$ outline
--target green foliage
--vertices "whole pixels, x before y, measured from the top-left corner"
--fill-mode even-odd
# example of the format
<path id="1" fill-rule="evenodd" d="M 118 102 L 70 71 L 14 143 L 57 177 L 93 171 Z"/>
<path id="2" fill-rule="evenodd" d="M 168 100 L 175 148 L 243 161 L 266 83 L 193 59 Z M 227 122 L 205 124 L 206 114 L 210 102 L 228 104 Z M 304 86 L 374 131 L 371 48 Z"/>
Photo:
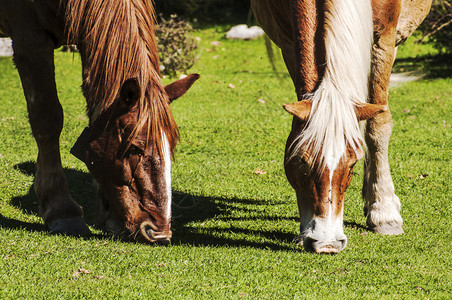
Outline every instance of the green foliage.
<path id="1" fill-rule="evenodd" d="M 202 38 L 200 46 L 202 55 L 191 71 L 202 74 L 201 78 L 185 96 L 172 104 L 173 113 L 180 128 L 181 136 L 172 170 L 174 201 L 172 246 L 158 247 L 113 240 L 91 226 L 96 235 L 88 239 L 49 235 L 38 216 L 33 187 L 33 166 L 37 151 L 27 119 L 26 105 L 17 72 L 10 58 L 0 58 L 0 299 L 449 299 L 452 288 L 451 244 L 452 210 L 451 204 L 452 112 L 452 74 L 434 77 L 435 72 L 426 74 L 429 79 L 405 84 L 390 91 L 391 104 L 394 126 L 390 149 L 390 161 L 395 188 L 401 200 L 405 234 L 401 236 L 379 236 L 366 230 L 361 197 L 362 165 L 357 163 L 352 183 L 346 194 L 344 230 L 349 239 L 347 248 L 336 256 L 307 253 L 292 242 L 300 230 L 295 195 L 284 174 L 283 161 L 285 140 L 290 130 L 291 118 L 280 105 L 295 101 L 296 97 L 290 78 L 282 68 L 277 79 L 268 62 L 263 39 L 248 41 L 221 40 L 226 28 L 216 27 L 194 33 Z M 65 114 L 65 124 L 61 137 L 62 159 L 73 197 L 84 207 L 86 221 L 93 225 L 96 191 L 85 165 L 69 154 L 69 150 L 86 125 L 85 102 L 79 87 L 81 83 L 80 58 L 76 55 L 57 51 L 55 64 L 58 90 Z M 410 64 L 413 68 L 421 68 L 425 61 L 408 57 L 413 41 L 409 40 L 399 48 L 404 60 L 395 62 L 397 66 Z"/>
<path id="2" fill-rule="evenodd" d="M 435 0 L 433 4 L 430 12 L 423 23 L 420 28 L 424 35 L 423 39 L 433 43 L 438 50 L 447 52 L 452 53 L 452 0 Z"/>
<path id="3" fill-rule="evenodd" d="M 165 75 L 174 76 L 178 73 L 185 72 L 192 67 L 195 62 L 197 55 L 196 51 L 199 46 L 193 36 L 193 30 L 189 23 L 179 18 L 175 15 L 171 15 L 169 19 L 166 19 L 160 14 L 160 21 L 155 30 L 157 39 L 161 72 Z"/>

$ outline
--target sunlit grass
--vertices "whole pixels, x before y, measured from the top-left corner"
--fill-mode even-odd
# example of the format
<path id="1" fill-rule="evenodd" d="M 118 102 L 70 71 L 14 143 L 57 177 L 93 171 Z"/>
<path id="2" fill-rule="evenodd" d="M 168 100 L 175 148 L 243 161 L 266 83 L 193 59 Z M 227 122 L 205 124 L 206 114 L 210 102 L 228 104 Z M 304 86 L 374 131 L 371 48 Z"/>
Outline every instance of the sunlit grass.
<path id="1" fill-rule="evenodd" d="M 285 177 L 283 167 L 284 144 L 290 129 L 291 117 L 282 109 L 281 104 L 296 101 L 293 86 L 281 64 L 279 77 L 273 73 L 267 59 L 263 39 L 245 42 L 223 40 L 225 27 L 212 27 L 196 33 L 201 38 L 200 59 L 191 71 L 203 75 L 187 95 L 171 104 L 181 133 L 181 142 L 177 149 L 172 175 L 175 206 L 173 214 L 174 239 L 171 247 L 155 247 L 112 240 L 100 234 L 88 239 L 48 235 L 37 215 L 36 198 L 32 190 L 34 163 L 37 150 L 28 125 L 26 107 L 18 75 L 9 57 L 0 60 L 0 298 L 109 298 L 148 298 L 217 299 L 232 298 L 267 299 L 284 298 L 449 298 L 451 290 L 451 221 L 450 188 L 452 175 L 451 158 L 451 127 L 452 73 L 441 71 L 442 76 L 428 75 L 429 80 L 407 83 L 391 90 L 391 109 L 394 119 L 390 158 L 394 183 L 402 204 L 405 234 L 401 236 L 379 236 L 366 231 L 361 197 L 362 167 L 358 166 L 351 186 L 347 193 L 345 216 L 345 232 L 349 239 L 347 248 L 335 257 L 307 253 L 292 242 L 298 233 L 298 213 L 294 194 Z M 95 190 L 85 166 L 69 154 L 69 150 L 87 123 L 84 100 L 80 92 L 81 74 L 79 56 L 56 51 L 57 89 L 65 112 L 65 126 L 61 137 L 62 159 L 74 198 L 84 206 L 87 222 L 93 224 Z M 423 69 L 424 60 L 410 59 L 409 50 L 400 49 L 403 60 L 395 65 L 410 63 Z M 222 45 L 212 46 L 211 41 L 220 41 Z"/>

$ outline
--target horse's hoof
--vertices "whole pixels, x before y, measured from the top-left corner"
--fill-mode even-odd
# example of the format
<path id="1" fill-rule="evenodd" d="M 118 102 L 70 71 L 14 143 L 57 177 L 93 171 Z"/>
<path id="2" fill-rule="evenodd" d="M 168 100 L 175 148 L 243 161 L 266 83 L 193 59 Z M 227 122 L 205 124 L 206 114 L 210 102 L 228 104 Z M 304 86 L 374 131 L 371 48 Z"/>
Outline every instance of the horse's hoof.
<path id="1" fill-rule="evenodd" d="M 82 217 L 72 217 L 74 218 L 57 219 L 52 221 L 47 224 L 49 231 L 54 234 L 64 234 L 72 236 L 82 236 L 86 237 L 91 235 L 91 232 L 86 223 Z"/>
<path id="2" fill-rule="evenodd" d="M 404 232 L 401 225 L 399 223 L 393 222 L 392 223 L 388 223 L 380 224 L 377 226 L 370 228 L 374 233 L 385 235 L 400 235 L 404 233 Z"/>

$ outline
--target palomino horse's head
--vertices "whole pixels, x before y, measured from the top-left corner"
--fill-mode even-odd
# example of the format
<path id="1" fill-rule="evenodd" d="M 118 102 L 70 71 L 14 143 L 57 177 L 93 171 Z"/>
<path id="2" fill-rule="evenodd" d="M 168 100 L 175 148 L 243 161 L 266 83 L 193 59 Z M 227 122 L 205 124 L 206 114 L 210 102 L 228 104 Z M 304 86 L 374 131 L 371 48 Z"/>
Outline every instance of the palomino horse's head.
<path id="1" fill-rule="evenodd" d="M 149 136 L 150 119 L 141 127 L 136 126 L 139 121 L 139 108 L 140 90 L 137 79 L 129 79 L 122 84 L 119 94 L 112 106 L 99 116 L 81 135 L 72 149 L 71 152 L 85 163 L 98 184 L 101 208 L 100 222 L 110 231 L 119 235 L 124 239 L 163 244 L 169 243 L 172 233 L 170 228 L 171 214 L 171 143 L 161 127 L 161 151 L 155 149 L 154 137 Z M 164 87 L 164 91 L 168 96 L 170 102 L 184 94 L 199 76 L 195 74 Z M 133 132 L 135 128 L 139 128 L 138 132 Z"/>
<path id="2" fill-rule="evenodd" d="M 324 157 L 313 155 L 312 150 L 312 144 L 305 144 L 298 148 L 295 154 L 289 152 L 297 136 L 306 129 L 311 111 L 312 101 L 304 100 L 296 103 L 284 105 L 285 109 L 295 117 L 292 132 L 287 141 L 285 163 L 286 176 L 296 192 L 300 216 L 301 242 L 306 250 L 321 253 L 337 253 L 345 248 L 347 239 L 343 231 L 343 213 L 345 192 L 351 180 L 355 163 L 364 156 L 362 147 L 345 146 L 345 151 L 341 157 Z M 381 112 L 388 110 L 386 106 L 370 104 L 363 104 L 355 107 L 356 116 L 358 121 L 369 119 Z"/>

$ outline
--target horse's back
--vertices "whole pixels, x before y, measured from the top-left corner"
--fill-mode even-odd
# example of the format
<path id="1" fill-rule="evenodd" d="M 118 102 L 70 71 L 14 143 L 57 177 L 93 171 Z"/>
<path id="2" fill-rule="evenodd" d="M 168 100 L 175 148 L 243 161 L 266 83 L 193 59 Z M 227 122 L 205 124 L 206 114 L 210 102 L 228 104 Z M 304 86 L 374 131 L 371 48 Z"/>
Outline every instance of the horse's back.
<path id="1" fill-rule="evenodd" d="M 56 46 L 63 40 L 64 30 L 64 11 L 60 8 L 60 4 L 64 1 L 56 0 L 28 1 L 27 0 L 0 0 L 0 37 L 4 37 L 11 36 L 13 39 L 24 36 L 29 36 L 32 31 L 44 31 L 52 36 L 52 38 L 56 44 Z"/>
<path id="2" fill-rule="evenodd" d="M 279 48 L 286 48 L 292 46 L 293 40 L 292 28 L 290 10 L 290 4 L 288 0 L 251 0 L 252 7 L 255 15 L 258 21 L 268 35 Z M 402 0 L 402 7 L 400 16 L 398 20 L 396 42 L 397 45 L 404 42 L 418 27 L 429 13 L 432 2 L 432 0 Z"/>

